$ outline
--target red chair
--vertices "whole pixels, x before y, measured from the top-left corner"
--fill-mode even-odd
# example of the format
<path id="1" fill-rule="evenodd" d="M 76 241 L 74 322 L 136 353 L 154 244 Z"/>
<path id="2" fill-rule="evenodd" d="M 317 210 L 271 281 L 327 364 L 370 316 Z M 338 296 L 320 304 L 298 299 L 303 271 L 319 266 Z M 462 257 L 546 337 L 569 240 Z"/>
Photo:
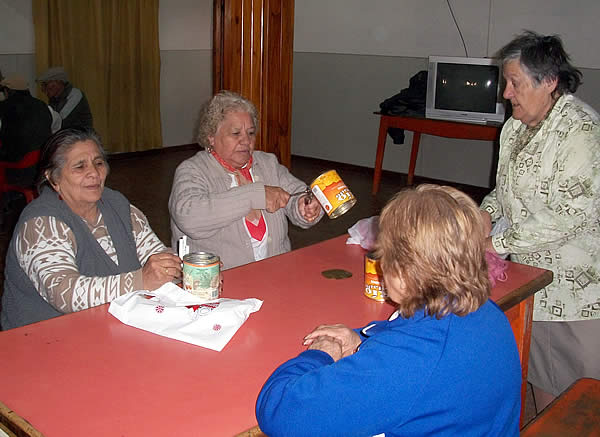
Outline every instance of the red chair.
<path id="1" fill-rule="evenodd" d="M 36 150 L 26 154 L 21 161 L 15 162 L 0 162 L 0 198 L 4 193 L 12 191 L 20 192 L 24 194 L 27 203 L 31 202 L 37 195 L 37 191 L 35 187 L 26 187 L 8 184 L 6 181 L 6 169 L 25 169 L 34 166 L 38 163 L 40 156 L 40 150 Z"/>

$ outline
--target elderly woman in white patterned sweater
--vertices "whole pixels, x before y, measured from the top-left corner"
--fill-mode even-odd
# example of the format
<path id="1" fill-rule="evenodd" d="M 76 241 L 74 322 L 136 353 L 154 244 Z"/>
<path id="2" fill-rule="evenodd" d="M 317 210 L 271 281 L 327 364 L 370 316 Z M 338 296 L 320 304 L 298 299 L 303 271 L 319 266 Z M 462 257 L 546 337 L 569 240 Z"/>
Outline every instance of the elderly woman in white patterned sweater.
<path id="1" fill-rule="evenodd" d="M 173 248 L 181 236 L 187 235 L 191 252 L 204 251 L 219 255 L 225 269 L 260 260 L 289 251 L 291 246 L 288 236 L 288 219 L 294 224 L 306 229 L 318 222 L 323 215 L 323 209 L 314 197 L 305 195 L 290 197 L 294 193 L 300 193 L 307 188 L 305 183 L 291 175 L 287 168 L 279 164 L 275 155 L 255 150 L 258 114 L 253 104 L 239 95 L 228 91 L 222 91 L 214 96 L 202 109 L 198 141 L 206 148 L 182 163 L 176 171 L 169 203 Z"/>
<path id="2" fill-rule="evenodd" d="M 52 136 L 43 148 L 40 163 L 40 196 L 26 207 L 17 224 L 7 253 L 5 283 L 0 320 L 3 329 L 13 328 L 106 303 L 127 292 L 142 289 L 153 290 L 181 275 L 181 260 L 176 256 L 166 252 L 167 248 L 152 231 L 144 214 L 128 202 L 122 194 L 104 187 L 108 166 L 99 138 L 92 130 L 65 129 Z"/>

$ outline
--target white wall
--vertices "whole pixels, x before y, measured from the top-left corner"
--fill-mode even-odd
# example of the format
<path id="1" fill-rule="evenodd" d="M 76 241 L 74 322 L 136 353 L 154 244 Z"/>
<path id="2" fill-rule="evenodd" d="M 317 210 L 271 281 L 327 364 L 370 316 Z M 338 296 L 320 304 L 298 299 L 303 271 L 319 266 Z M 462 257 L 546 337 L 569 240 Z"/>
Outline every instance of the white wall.
<path id="1" fill-rule="evenodd" d="M 295 41 L 294 50 L 300 52 L 316 52 L 392 56 L 421 57 L 431 54 L 464 55 L 464 51 L 460 37 L 445 0 L 297 0 L 295 4 Z M 469 49 L 469 56 L 484 56 L 487 50 L 489 5 L 487 1 L 465 0 L 455 0 L 451 2 Z"/>
<path id="2" fill-rule="evenodd" d="M 167 146 L 193 143 L 198 112 L 202 102 L 209 98 L 212 92 L 212 0 L 160 0 L 159 5 L 159 34 L 161 65 L 161 117 L 163 144 Z M 29 80 L 31 92 L 35 95 L 34 81 L 36 76 L 34 48 L 35 50 L 31 2 L 20 0 L 0 0 L 0 68 L 5 76 L 16 73 L 23 75 Z"/>
<path id="3" fill-rule="evenodd" d="M 32 94 L 35 95 L 36 90 L 34 81 L 36 76 L 35 68 L 34 47 L 34 34 L 32 16 L 32 9 L 30 1 L 15 0 L 0 0 L 0 69 L 4 76 L 18 73 L 23 76 L 29 81 Z"/>
<path id="4" fill-rule="evenodd" d="M 378 110 L 380 102 L 407 87 L 409 78 L 426 65 L 426 57 L 431 54 L 464 56 L 464 49 L 446 0 L 295 0 L 295 29 L 292 131 L 292 154 L 373 167 L 379 119 L 371 113 Z M 596 108 L 600 110 L 600 52 L 597 47 L 597 20 L 600 15 L 600 3 L 596 0 L 580 0 L 569 9 L 562 0 L 449 0 L 471 56 L 490 56 L 524 27 L 544 33 L 560 33 L 574 61 L 584 71 L 584 83 L 577 94 Z M 159 0 L 161 65 L 161 117 L 164 146 L 193 143 L 195 125 L 200 104 L 211 95 L 212 0 Z M 451 140 L 423 135 L 416 174 L 481 186 L 488 186 L 493 154 L 492 144 L 488 142 Z M 32 81 L 35 77 L 34 43 L 30 1 L 0 0 L 0 68 L 5 74 L 19 72 Z M 407 133 L 404 147 L 387 143 L 384 169 L 406 173 L 412 135 Z"/>
<path id="5" fill-rule="evenodd" d="M 406 88 L 410 77 L 426 67 L 426 57 L 432 55 L 465 56 L 465 50 L 446 0 L 297 0 L 295 4 L 295 38 L 292 131 L 292 154 L 326 159 L 370 167 L 374 165 L 379 119 L 371 113 L 379 109 L 379 103 Z M 584 72 L 584 84 L 576 94 L 600 110 L 600 51 L 589 49 L 597 46 L 597 20 L 600 15 L 600 2 L 596 0 L 580 0 L 569 9 L 562 0 L 450 0 L 454 15 L 462 32 L 469 56 L 491 56 L 525 27 L 543 33 L 560 33 L 575 64 Z M 492 142 L 445 139 L 423 135 L 415 174 L 479 186 L 489 186 L 494 151 Z M 407 173 L 412 134 L 407 132 L 404 146 L 394 145 L 388 137 L 383 168 L 394 171 Z"/>
<path id="6" fill-rule="evenodd" d="M 161 115 L 163 138 L 163 145 L 168 146 L 195 143 L 195 128 L 201 104 L 211 96 L 212 92 L 212 0 L 159 0 L 159 22 L 161 61 Z"/>

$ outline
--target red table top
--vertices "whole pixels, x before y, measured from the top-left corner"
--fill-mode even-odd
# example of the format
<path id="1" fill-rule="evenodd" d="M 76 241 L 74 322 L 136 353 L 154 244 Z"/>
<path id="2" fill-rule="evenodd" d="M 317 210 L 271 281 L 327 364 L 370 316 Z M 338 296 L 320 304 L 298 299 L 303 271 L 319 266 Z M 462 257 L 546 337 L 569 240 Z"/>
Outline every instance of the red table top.
<path id="1" fill-rule="evenodd" d="M 72 435 L 103 436 L 111 435 L 136 436 L 191 435 L 230 436 L 256 425 L 254 410 L 256 398 L 263 383 L 279 364 L 303 351 L 302 338 L 320 323 L 344 323 L 352 327 L 362 326 L 372 320 L 386 319 L 393 310 L 391 305 L 374 301 L 363 295 L 364 250 L 355 245 L 345 245 L 346 235 L 302 249 L 224 272 L 224 297 L 241 298 L 255 297 L 265 301 L 260 311 L 251 315 L 222 352 L 217 352 L 163 337 L 124 325 L 107 312 L 106 305 L 0 333 L 0 350 L 4 351 L 0 365 L 0 400 L 28 421 L 47 437 Z M 503 299 L 514 289 L 525 296 L 539 290 L 538 281 L 547 271 L 511 263 L 508 273 L 509 281 L 495 288 L 492 297 L 497 301 Z M 353 272 L 352 278 L 338 280 L 323 278 L 321 271 L 335 268 Z"/>

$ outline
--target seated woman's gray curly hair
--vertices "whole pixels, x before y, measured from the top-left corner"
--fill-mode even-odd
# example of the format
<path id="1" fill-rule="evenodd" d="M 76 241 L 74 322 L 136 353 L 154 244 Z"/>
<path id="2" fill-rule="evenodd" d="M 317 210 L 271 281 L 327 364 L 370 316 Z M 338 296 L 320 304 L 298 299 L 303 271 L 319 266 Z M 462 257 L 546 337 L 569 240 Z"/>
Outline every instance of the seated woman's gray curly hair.
<path id="1" fill-rule="evenodd" d="M 200 145 L 206 148 L 211 147 L 208 138 L 215 135 L 219 125 L 225 118 L 228 113 L 233 112 L 247 112 L 252 119 L 257 132 L 259 127 L 258 123 L 259 119 L 257 110 L 253 103 L 240 95 L 231 91 L 223 90 L 216 94 L 201 107 L 197 141 Z"/>

